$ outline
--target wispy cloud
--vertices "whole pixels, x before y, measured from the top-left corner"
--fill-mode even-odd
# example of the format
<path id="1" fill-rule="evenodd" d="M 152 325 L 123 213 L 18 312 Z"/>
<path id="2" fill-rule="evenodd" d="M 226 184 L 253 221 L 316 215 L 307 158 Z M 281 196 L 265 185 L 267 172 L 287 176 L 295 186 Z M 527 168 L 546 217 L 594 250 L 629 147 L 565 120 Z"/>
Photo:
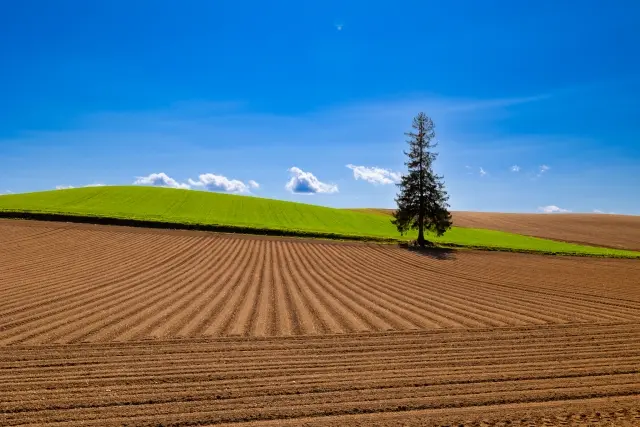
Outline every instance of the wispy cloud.
<path id="1" fill-rule="evenodd" d="M 310 172 L 306 172 L 297 167 L 291 167 L 289 170 L 292 176 L 285 186 L 285 189 L 293 193 L 306 194 L 327 193 L 325 194 L 337 193 L 338 189 L 337 185 L 329 184 L 321 182 L 317 177 Z"/>
<path id="2" fill-rule="evenodd" d="M 466 164 L 465 168 L 467 171 L 467 175 L 474 175 L 476 174 L 475 169 L 476 171 L 476 166 L 472 167 Z M 484 177 L 490 173 L 482 167 L 478 167 L 477 172 L 477 173 L 480 177 Z"/>
<path id="3" fill-rule="evenodd" d="M 0 192 L 0 196 L 4 195 L 8 195 L 13 194 L 13 192 L 9 190 L 5 190 L 4 192 Z"/>
<path id="4" fill-rule="evenodd" d="M 54 188 L 57 190 L 61 190 L 70 189 L 77 188 L 71 185 L 58 185 Z M 101 187 L 106 185 L 107 184 L 99 183 L 91 183 L 93 184 L 89 184 L 82 186 L 85 187 Z"/>
<path id="5" fill-rule="evenodd" d="M 569 210 L 561 208 L 557 206 L 553 205 L 547 205 L 549 206 L 540 207 L 537 209 L 541 212 L 548 213 L 565 213 L 570 212 Z"/>
<path id="6" fill-rule="evenodd" d="M 615 212 L 605 212 L 601 210 L 597 209 L 595 209 L 591 212 L 598 214 L 615 214 Z"/>
<path id="7" fill-rule="evenodd" d="M 243 140 L 252 147 L 297 147 L 302 138 L 311 145 L 331 144 L 343 146 L 387 144 L 400 138 L 417 111 L 431 111 L 441 134 L 450 142 L 452 134 L 465 135 L 459 131 L 470 119 L 473 123 L 481 117 L 490 119 L 499 108 L 544 99 L 545 95 L 502 99 L 479 99 L 421 96 L 398 99 L 383 99 L 371 102 L 354 103 L 292 115 L 272 114 L 250 111 L 246 105 L 237 103 L 181 103 L 164 110 L 133 112 L 104 112 L 83 117 L 79 122 L 78 128 L 59 132 L 31 132 L 28 137 L 58 147 L 73 146 L 83 141 L 100 142 L 113 139 L 118 141 L 108 149 L 111 154 L 116 148 L 125 150 L 134 141 L 143 149 L 155 147 L 157 153 L 144 153 L 148 156 L 166 151 L 174 152 L 177 141 L 188 140 L 188 148 L 209 148 L 212 140 L 220 141 L 215 145 L 219 149 L 237 149 L 231 141 Z M 505 143 L 499 141 L 500 149 L 504 149 Z M 483 152 L 488 150 L 484 143 Z M 15 143 L 23 141 L 16 138 Z"/>
<path id="8" fill-rule="evenodd" d="M 255 181 L 251 180 L 246 183 L 236 179 L 230 179 L 222 175 L 218 175 L 209 173 L 199 175 L 198 182 L 190 178 L 188 181 L 190 186 L 204 189 L 208 191 L 218 192 L 241 193 L 249 193 L 251 188 L 259 188 L 259 184 Z"/>
<path id="9" fill-rule="evenodd" d="M 376 167 L 358 166 L 351 164 L 345 166 L 353 171 L 353 175 L 356 180 L 363 180 L 376 185 L 380 184 L 383 185 L 398 183 L 401 179 L 401 173 L 392 171 L 393 170 Z"/>
<path id="10" fill-rule="evenodd" d="M 458 100 L 455 104 L 448 107 L 445 111 L 468 111 L 497 108 L 503 108 L 518 105 L 541 101 L 551 98 L 551 94 L 543 94 L 534 96 L 522 97 L 504 98 L 483 100 L 471 101 Z"/>
<path id="11" fill-rule="evenodd" d="M 137 177 L 133 184 L 136 185 L 143 185 L 165 187 L 175 188 L 182 189 L 188 189 L 191 187 L 189 185 L 184 183 L 180 183 L 163 172 L 158 173 L 153 173 L 147 176 Z"/>
<path id="12" fill-rule="evenodd" d="M 551 167 L 547 165 L 544 164 L 539 166 L 538 172 L 533 178 L 534 180 L 541 177 L 551 169 Z"/>
<path id="13" fill-rule="evenodd" d="M 510 167 L 510 171 L 513 172 L 518 172 L 522 169 L 517 165 L 514 165 Z"/>

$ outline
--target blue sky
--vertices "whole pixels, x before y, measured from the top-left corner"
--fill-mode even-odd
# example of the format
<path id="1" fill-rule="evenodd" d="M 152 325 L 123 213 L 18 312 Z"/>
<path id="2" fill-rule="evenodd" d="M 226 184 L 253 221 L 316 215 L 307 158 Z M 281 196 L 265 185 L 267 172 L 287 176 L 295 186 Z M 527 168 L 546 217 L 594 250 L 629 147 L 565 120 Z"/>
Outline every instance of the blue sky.
<path id="1" fill-rule="evenodd" d="M 0 3 L 0 192 L 22 192 L 94 184 L 162 184 L 202 190 L 226 191 L 340 207 L 393 207 L 397 174 L 403 171 L 404 136 L 414 115 L 422 110 L 435 120 L 440 155 L 434 167 L 444 175 L 452 210 L 534 212 L 539 209 L 640 214 L 640 8 L 640 1 L 561 1 L 452 1 L 448 2 L 282 1 L 43 1 L 29 0 Z"/>

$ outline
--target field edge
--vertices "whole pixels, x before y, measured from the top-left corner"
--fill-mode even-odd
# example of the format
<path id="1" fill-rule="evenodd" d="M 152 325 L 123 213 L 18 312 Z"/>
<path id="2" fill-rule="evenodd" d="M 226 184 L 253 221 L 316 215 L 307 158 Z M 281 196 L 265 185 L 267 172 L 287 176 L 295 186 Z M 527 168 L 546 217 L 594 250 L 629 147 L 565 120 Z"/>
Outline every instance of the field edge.
<path id="1" fill-rule="evenodd" d="M 128 227 L 158 229 L 188 230 L 210 232 L 269 236 L 278 237 L 292 237 L 322 239 L 408 245 L 408 239 L 387 238 L 375 236 L 288 229 L 200 223 L 196 222 L 186 222 L 164 221 L 100 215 L 42 212 L 30 210 L 20 210 L 0 209 L 0 219 L 13 219 L 105 225 L 124 226 Z M 453 249 L 490 251 L 559 256 L 573 256 L 597 258 L 640 259 L 640 253 L 632 251 L 622 251 L 630 253 L 596 253 L 565 251 L 557 251 L 538 249 L 507 248 L 500 246 L 445 243 L 432 242 L 432 246 L 425 250 Z M 580 245 L 587 248 L 591 247 L 586 245 Z"/>

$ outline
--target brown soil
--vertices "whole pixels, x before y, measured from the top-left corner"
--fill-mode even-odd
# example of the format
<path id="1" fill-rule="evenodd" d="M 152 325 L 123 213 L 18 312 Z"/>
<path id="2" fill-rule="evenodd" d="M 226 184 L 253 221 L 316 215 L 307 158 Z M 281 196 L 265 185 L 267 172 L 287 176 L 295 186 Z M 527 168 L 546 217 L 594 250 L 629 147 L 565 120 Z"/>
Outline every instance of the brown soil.
<path id="1" fill-rule="evenodd" d="M 640 250 L 640 216 L 593 214 L 519 214 L 497 213 L 454 212 L 454 224 L 464 227 L 493 229 L 551 239 L 621 249 Z"/>
<path id="2" fill-rule="evenodd" d="M 454 225 L 460 227 L 489 229 L 549 239 L 588 245 L 640 251 L 640 216 L 600 214 L 538 214 L 475 212 L 456 211 L 452 213 Z M 363 209 L 367 211 L 389 215 L 394 211 L 390 209 Z"/>
<path id="3" fill-rule="evenodd" d="M 251 425 L 380 425 L 531 426 L 554 425 L 640 425 L 640 263 L 635 260 L 595 259 L 465 251 L 418 253 L 394 246 L 281 239 L 23 221 L 0 221 L 0 425 L 208 425 L 247 422 Z"/>

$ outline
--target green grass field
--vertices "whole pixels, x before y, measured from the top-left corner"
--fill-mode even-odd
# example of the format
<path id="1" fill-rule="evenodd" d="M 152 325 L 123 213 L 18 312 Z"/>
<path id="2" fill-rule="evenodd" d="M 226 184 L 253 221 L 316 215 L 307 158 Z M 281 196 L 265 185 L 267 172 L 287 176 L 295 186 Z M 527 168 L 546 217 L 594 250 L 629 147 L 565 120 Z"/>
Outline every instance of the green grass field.
<path id="1" fill-rule="evenodd" d="M 220 226 L 226 231 L 236 231 L 261 233 L 280 232 L 284 234 L 317 237 L 382 240 L 406 240 L 415 238 L 415 234 L 402 236 L 396 231 L 388 216 L 371 213 L 329 208 L 306 204 L 253 197 L 166 188 L 125 186 L 109 186 L 50 191 L 0 196 L 0 211 L 6 216 L 12 213 L 34 213 L 63 215 L 79 217 L 108 218 L 203 226 L 213 229 Z M 438 239 L 430 235 L 430 239 L 441 245 L 457 246 L 484 249 L 601 256 L 630 257 L 640 257 L 640 252 L 585 246 L 484 229 L 454 228 Z"/>

